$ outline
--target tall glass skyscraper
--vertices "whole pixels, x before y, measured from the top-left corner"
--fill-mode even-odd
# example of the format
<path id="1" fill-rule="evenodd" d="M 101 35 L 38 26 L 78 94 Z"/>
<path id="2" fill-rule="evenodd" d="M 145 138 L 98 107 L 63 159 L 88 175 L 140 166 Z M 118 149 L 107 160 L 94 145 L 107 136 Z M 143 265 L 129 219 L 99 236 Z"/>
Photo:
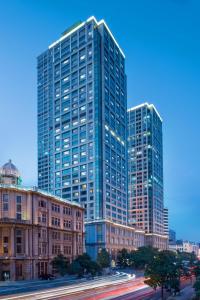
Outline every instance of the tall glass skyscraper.
<path id="1" fill-rule="evenodd" d="M 121 224 L 127 225 L 127 194 L 128 180 L 126 146 L 127 137 L 126 133 L 127 111 L 127 95 L 125 65 L 125 56 L 116 41 L 103 19 L 98 22 L 93 16 L 87 20 L 76 24 L 64 32 L 60 39 L 55 42 L 43 53 L 38 58 L 38 183 L 39 187 L 65 199 L 78 202 L 85 206 L 85 217 L 88 222 L 105 219 Z"/>
<path id="2" fill-rule="evenodd" d="M 162 120 L 156 109 L 152 104 L 144 103 L 144 104 L 128 109 L 128 148 L 129 198 L 129 220 L 131 224 L 145 230 L 147 244 L 151 245 L 160 249 L 165 249 L 167 246 L 167 238 L 164 234 L 164 218 L 163 211 L 164 207 L 163 192 L 163 154 L 162 131 Z"/>

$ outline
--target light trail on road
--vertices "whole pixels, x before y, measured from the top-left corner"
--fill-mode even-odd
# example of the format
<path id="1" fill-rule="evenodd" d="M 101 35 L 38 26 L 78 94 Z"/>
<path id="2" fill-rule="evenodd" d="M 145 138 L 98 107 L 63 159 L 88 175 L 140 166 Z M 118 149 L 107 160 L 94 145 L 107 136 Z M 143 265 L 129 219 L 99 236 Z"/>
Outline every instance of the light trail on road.
<path id="1" fill-rule="evenodd" d="M 134 281 L 130 281 L 126 283 L 123 283 L 101 288 L 95 288 L 92 290 L 86 291 L 72 296 L 74 297 L 68 296 L 60 297 L 59 300 L 72 300 L 70 299 L 77 300 L 98 300 L 115 299 L 117 296 L 122 295 L 126 296 L 126 294 L 131 292 L 140 290 L 145 288 L 146 286 L 141 279 L 137 279 Z"/>
<path id="2" fill-rule="evenodd" d="M 123 293 L 128 292 L 132 289 L 136 289 L 140 287 L 144 284 L 142 278 L 136 279 L 127 275 L 116 275 L 118 276 L 113 276 L 109 278 L 105 278 L 83 283 L 80 283 L 77 285 L 55 288 L 50 288 L 40 291 L 28 293 L 18 294 L 14 296 L 8 296 L 0 297 L 0 299 L 9 300 L 34 300 L 57 299 L 55 300 L 62 299 L 82 299 L 80 300 L 87 299 L 95 299 L 99 300 L 101 299 L 105 299 L 107 293 L 111 296 L 115 297 Z"/>

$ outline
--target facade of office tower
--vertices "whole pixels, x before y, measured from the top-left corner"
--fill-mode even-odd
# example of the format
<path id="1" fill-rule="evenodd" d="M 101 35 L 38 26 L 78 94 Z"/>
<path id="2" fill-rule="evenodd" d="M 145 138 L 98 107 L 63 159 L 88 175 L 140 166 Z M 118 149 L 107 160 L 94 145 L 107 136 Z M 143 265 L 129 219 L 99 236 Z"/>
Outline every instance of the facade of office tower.
<path id="1" fill-rule="evenodd" d="M 127 225 L 127 188 L 128 184 L 126 146 L 126 118 L 127 102 L 126 87 L 125 58 L 123 53 L 106 24 L 103 20 L 98 22 L 92 17 L 86 21 L 78 23 L 63 33 L 62 37 L 55 42 L 43 53 L 38 58 L 38 182 L 39 188 L 49 191 L 67 200 L 79 202 L 85 207 L 85 218 L 90 229 L 95 225 L 96 220 L 102 220 L 94 234 L 88 234 L 86 226 L 86 247 L 88 243 L 92 249 L 106 246 L 105 224 L 104 220 L 109 220 L 117 224 Z"/>
<path id="2" fill-rule="evenodd" d="M 164 234 L 164 217 L 163 213 L 164 209 L 163 192 L 163 155 L 162 132 L 162 120 L 158 112 L 152 104 L 144 103 L 144 104 L 128 109 L 128 148 L 129 198 L 129 222 L 133 225 L 145 230 L 146 236 L 146 244 L 151 245 L 160 249 L 167 249 L 167 238 Z"/>
<path id="3" fill-rule="evenodd" d="M 168 240 L 169 238 L 169 213 L 168 208 L 164 208 L 163 214 L 164 224 L 164 235 L 168 236 Z"/>

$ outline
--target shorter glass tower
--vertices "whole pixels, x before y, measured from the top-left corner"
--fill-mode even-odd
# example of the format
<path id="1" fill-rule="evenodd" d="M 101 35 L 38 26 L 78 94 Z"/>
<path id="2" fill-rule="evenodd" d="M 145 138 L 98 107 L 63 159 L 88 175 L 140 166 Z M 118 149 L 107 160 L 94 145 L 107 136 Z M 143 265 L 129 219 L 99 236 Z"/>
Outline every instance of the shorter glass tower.
<path id="1" fill-rule="evenodd" d="M 162 120 L 154 105 L 145 103 L 138 106 L 128 109 L 128 153 L 129 191 L 129 222 L 136 227 L 145 230 L 146 234 L 147 243 L 160 249 L 167 247 L 167 239 L 164 235 L 163 196 L 163 155 L 162 132 Z"/>

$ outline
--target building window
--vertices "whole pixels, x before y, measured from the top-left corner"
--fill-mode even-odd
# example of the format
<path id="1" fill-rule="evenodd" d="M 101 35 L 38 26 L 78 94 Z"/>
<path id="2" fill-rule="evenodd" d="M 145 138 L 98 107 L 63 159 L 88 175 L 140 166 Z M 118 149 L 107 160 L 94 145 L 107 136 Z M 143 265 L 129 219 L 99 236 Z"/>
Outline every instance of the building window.
<path id="1" fill-rule="evenodd" d="M 9 199 L 8 195 L 9 194 L 3 194 L 3 211 L 8 211 L 8 197 Z"/>
<path id="2" fill-rule="evenodd" d="M 81 222 L 77 222 L 76 227 L 77 230 L 81 230 Z"/>
<path id="3" fill-rule="evenodd" d="M 60 213 L 60 206 L 56 204 L 52 204 L 52 211 L 59 213 Z"/>
<path id="4" fill-rule="evenodd" d="M 42 200 L 40 200 L 39 203 L 39 207 L 43 207 L 46 208 L 46 202 Z"/>
<path id="5" fill-rule="evenodd" d="M 80 211 L 76 211 L 76 216 L 77 218 L 81 218 L 81 212 Z"/>
<path id="6" fill-rule="evenodd" d="M 67 228 L 71 228 L 71 221 L 69 220 L 64 220 L 64 227 Z"/>
<path id="7" fill-rule="evenodd" d="M 64 253 L 65 255 L 69 255 L 72 254 L 72 250 L 71 246 L 64 246 Z"/>
<path id="8" fill-rule="evenodd" d="M 67 233 L 64 233 L 64 240 L 70 242 L 72 241 L 72 235 Z"/>
<path id="9" fill-rule="evenodd" d="M 57 231 L 53 231 L 52 234 L 52 239 L 59 240 L 60 240 L 60 232 Z"/>
<path id="10" fill-rule="evenodd" d="M 8 254 L 8 238 L 9 237 L 5 236 L 3 238 L 3 252 L 4 254 Z"/>
<path id="11" fill-rule="evenodd" d="M 38 217 L 38 222 L 41 223 L 39 222 L 46 223 L 47 219 L 47 217 L 46 213 L 40 213 L 40 215 Z"/>
<path id="12" fill-rule="evenodd" d="M 46 250 L 47 248 L 47 244 L 46 243 L 42 243 L 42 253 L 44 256 L 47 252 Z"/>
<path id="13" fill-rule="evenodd" d="M 22 264 L 21 263 L 17 263 L 16 266 L 16 277 L 19 278 L 17 277 L 22 277 L 23 270 L 22 269 Z"/>
<path id="14" fill-rule="evenodd" d="M 70 215 L 72 214 L 71 209 L 70 207 L 65 207 L 67 206 L 63 207 L 63 214 Z"/>
<path id="15" fill-rule="evenodd" d="M 57 244 L 53 244 L 52 247 L 52 254 L 57 255 L 58 253 L 59 255 L 61 251 L 60 247 L 61 246 Z"/>
<path id="16" fill-rule="evenodd" d="M 22 209 L 21 196 L 17 196 L 16 199 L 16 216 L 17 220 L 21 220 L 22 218 Z"/>
<path id="17" fill-rule="evenodd" d="M 38 265 L 38 276 L 42 275 L 43 274 L 47 274 L 48 273 L 47 270 L 48 270 L 47 266 L 47 262 L 39 262 Z"/>
<path id="18" fill-rule="evenodd" d="M 60 227 L 60 219 L 55 217 L 52 217 L 52 224 L 53 226 L 57 226 Z"/>
<path id="19" fill-rule="evenodd" d="M 18 229 L 16 231 L 16 253 L 18 254 L 22 254 L 22 231 Z"/>

